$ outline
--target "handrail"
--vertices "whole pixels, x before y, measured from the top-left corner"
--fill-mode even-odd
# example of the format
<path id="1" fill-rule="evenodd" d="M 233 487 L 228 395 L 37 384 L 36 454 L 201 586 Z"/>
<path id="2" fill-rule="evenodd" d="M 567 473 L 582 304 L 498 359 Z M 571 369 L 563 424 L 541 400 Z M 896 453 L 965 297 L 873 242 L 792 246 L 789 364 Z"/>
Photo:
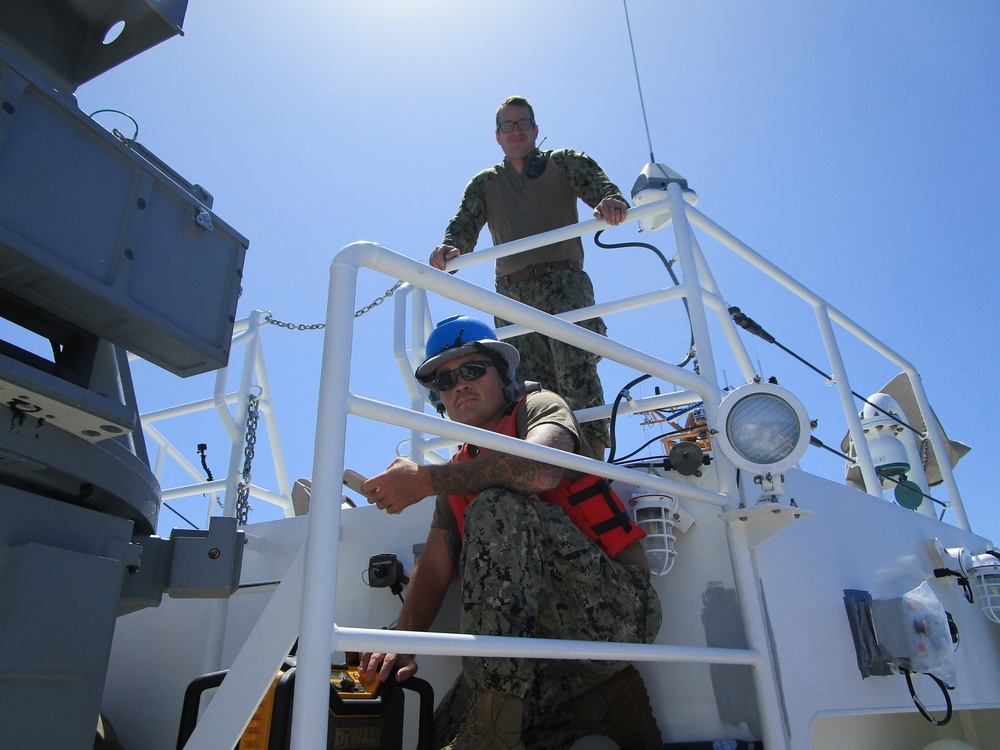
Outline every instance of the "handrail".
<path id="1" fill-rule="evenodd" d="M 594 218 L 528 237 L 456 257 L 447 262 L 448 271 L 453 271 L 516 254 L 547 245 L 592 234 L 607 228 L 608 224 L 601 219 Z M 670 219 L 671 209 L 665 199 L 628 209 L 628 221 L 647 221 L 651 223 L 661 220 L 664 227 Z"/>
<path id="2" fill-rule="evenodd" d="M 313 492 L 321 498 L 339 490 L 344 458 L 348 414 L 390 417 L 402 426 L 420 429 L 425 425 L 460 440 L 469 432 L 483 445 L 495 444 L 525 454 L 535 450 L 545 453 L 541 446 L 504 446 L 505 436 L 488 436 L 473 428 L 439 420 L 418 412 L 365 399 L 350 393 L 350 367 L 353 344 L 353 310 L 358 272 L 363 266 L 394 277 L 428 292 L 433 292 L 597 353 L 696 392 L 713 415 L 721 402 L 718 386 L 706 378 L 509 299 L 370 242 L 357 242 L 344 248 L 332 261 L 314 459 Z M 335 621 L 339 533 L 339 510 L 329 503 L 314 503 L 310 513 L 300 634 L 300 657 L 291 747 L 304 748 L 321 745 L 326 728 L 317 718 L 326 715 L 329 648 L 340 649 L 339 630 L 332 633 L 330 623 Z M 720 504 L 727 502 L 719 494 L 684 486 L 684 495 Z M 623 468 L 603 466 L 604 473 L 620 473 L 630 481 L 650 482 L 650 476 Z M 593 465 L 589 460 L 567 454 L 545 457 L 570 467 L 581 461 L 584 469 Z M 604 222 L 585 222 L 565 230 L 582 234 L 588 224 L 595 229 Z M 614 648 L 616 644 L 590 644 L 592 655 Z M 489 656 L 496 645 L 483 641 L 478 653 Z M 422 314 L 414 324 L 414 336 L 424 336 Z M 444 643 L 454 639 L 456 647 L 461 636 L 441 634 Z M 658 479 L 673 492 L 681 484 Z M 648 644 L 632 644 L 629 649 L 656 649 Z M 663 213 L 664 206 L 650 206 L 649 214 Z M 532 241 L 542 244 L 553 240 L 544 234 Z M 767 668 L 754 653 L 753 661 L 763 670 Z"/>
<path id="3" fill-rule="evenodd" d="M 919 375 L 912 364 L 846 315 L 786 273 L 692 206 L 686 206 L 685 211 L 691 223 L 777 282 L 814 308 L 826 352 L 832 368 L 860 468 L 870 494 L 880 497 L 880 483 L 864 436 L 847 377 L 846 371 L 831 323 L 835 322 L 844 330 L 904 371 L 914 393 L 927 436 L 935 453 L 949 497 L 949 509 L 955 513 L 956 525 L 961 529 L 970 530 L 969 522 L 949 460 L 944 438 L 932 411 Z"/>
<path id="4" fill-rule="evenodd" d="M 525 638 L 362 628 L 335 626 L 335 638 L 338 649 L 350 651 L 379 651 L 428 655 L 477 656 L 487 653 L 494 656 L 527 658 L 695 663 L 758 666 L 762 660 L 762 655 L 754 649 L 680 646 L 657 644 L 620 643 L 532 638 Z"/>
<path id="5" fill-rule="evenodd" d="M 205 527 L 216 510 L 220 496 L 227 499 L 223 514 L 234 515 L 236 487 L 244 454 L 247 429 L 247 392 L 258 387 L 261 393 L 258 409 L 265 425 L 276 488 L 270 490 L 253 483 L 249 484 L 249 496 L 277 506 L 286 517 L 293 514 L 291 491 L 272 402 L 268 396 L 271 392 L 260 335 L 261 328 L 267 324 L 268 313 L 255 310 L 250 316 L 235 322 L 231 356 L 243 346 L 242 378 L 239 386 L 234 392 L 226 389 L 228 367 L 217 371 L 215 378 L 215 389 L 212 397 L 142 413 L 140 420 L 147 438 L 158 447 L 153 462 L 153 473 L 161 487 L 161 498 L 164 502 L 207 494 Z M 213 410 L 217 412 L 230 441 L 229 469 L 225 478 L 209 481 L 155 425 L 160 422 L 192 416 Z M 184 485 L 163 486 L 169 460 L 171 465 L 197 482 Z"/>
<path id="6" fill-rule="evenodd" d="M 415 430 L 425 427 L 429 431 L 451 438 L 459 443 L 471 442 L 479 446 L 586 473 L 593 473 L 596 460 L 478 428 L 433 417 L 423 413 L 349 394 L 349 412 L 353 415 Z M 633 469 L 601 463 L 600 468 L 601 475 L 672 495 L 677 495 L 718 507 L 725 507 L 730 501 L 726 496 L 689 484 L 651 475 Z"/>
<path id="7" fill-rule="evenodd" d="M 684 390 L 623 405 L 621 414 L 701 399 L 712 427 L 721 401 L 708 335 L 705 307 L 715 312 L 746 379 L 753 376 L 753 367 L 690 227 L 697 227 L 813 306 L 867 487 L 879 486 L 833 330 L 834 323 L 905 369 L 927 426 L 927 436 L 938 456 L 959 527 L 968 528 L 939 430 L 915 371 L 904 358 L 682 200 L 679 187 L 670 185 L 666 199 L 629 210 L 629 220 L 655 219 L 660 226 L 673 225 L 685 280 L 681 287 L 652 291 L 553 317 L 371 242 L 357 242 L 343 248 L 331 264 L 314 461 L 313 492 L 316 497 L 338 497 L 343 473 L 347 418 L 353 414 L 410 429 L 413 458 L 419 461 L 425 449 L 437 449 L 450 441 L 476 440 L 477 444 L 583 471 L 593 468 L 591 460 L 424 414 L 422 391 L 412 377 L 412 362 L 422 359 L 422 345 L 431 324 L 426 294 L 438 294 L 513 323 L 497 332 L 503 339 L 528 330 L 538 331 L 675 384 Z M 752 666 L 766 741 L 782 747 L 780 714 L 766 631 L 746 546 L 738 534 L 728 537 L 741 608 L 751 649 L 696 649 L 673 646 L 514 639 L 439 633 L 390 632 L 335 626 L 340 510 L 337 503 L 312 503 L 301 591 L 299 670 L 291 744 L 296 750 L 322 745 L 328 696 L 329 649 L 394 648 L 408 652 L 474 655 L 505 655 L 744 664 Z M 410 409 L 385 403 L 349 391 L 357 276 L 361 268 L 368 268 L 406 282 L 396 297 L 394 351 L 409 392 Z M 691 319 L 705 376 L 673 366 L 641 351 L 575 326 L 574 321 L 683 298 L 697 311 Z M 721 493 L 603 463 L 601 472 L 610 477 L 720 507 L 739 499 L 734 478 L 722 456 L 717 456 Z M 453 259 L 447 267 L 451 271 L 605 228 L 606 224 L 596 219 Z M 582 411 L 582 419 L 606 418 L 609 406 Z M 409 346 L 405 334 L 407 303 L 413 308 Z M 428 433 L 444 436 L 436 440 L 422 437 Z"/>

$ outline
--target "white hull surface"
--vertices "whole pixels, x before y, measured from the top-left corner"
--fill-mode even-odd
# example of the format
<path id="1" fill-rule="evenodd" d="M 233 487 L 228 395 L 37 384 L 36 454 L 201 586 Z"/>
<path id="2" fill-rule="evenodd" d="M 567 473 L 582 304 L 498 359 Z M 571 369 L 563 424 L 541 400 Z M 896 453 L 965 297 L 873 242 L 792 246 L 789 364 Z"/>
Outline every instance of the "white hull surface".
<path id="1" fill-rule="evenodd" d="M 946 727 L 934 727 L 916 712 L 902 677 L 860 678 L 843 602 L 843 589 L 895 592 L 912 588 L 936 566 L 930 542 L 937 536 L 949 546 L 980 547 L 986 540 L 817 477 L 791 470 L 788 475 L 789 495 L 809 513 L 755 546 L 749 554 L 765 605 L 768 641 L 780 678 L 780 703 L 788 726 L 791 748 L 876 748 L 912 750 L 944 737 L 961 739 L 983 750 L 1000 747 L 1000 672 L 991 667 L 1000 648 L 1000 629 L 966 601 L 954 583 L 935 583 L 935 592 L 955 618 L 963 639 L 958 651 L 959 683 L 952 696 L 956 715 Z M 212 670 L 210 639 L 218 607 L 212 600 L 165 600 L 160 607 L 122 616 L 117 624 L 104 707 L 126 745 L 166 750 L 175 746 L 183 690 L 194 677 Z M 664 606 L 664 623 L 656 643 L 694 647 L 746 648 L 723 523 L 715 509 L 686 503 L 697 522 L 677 540 L 677 563 L 669 575 L 654 580 Z M 725 665 L 645 662 L 640 664 L 665 742 L 713 738 L 759 737 L 761 726 L 749 667 Z M 392 552 L 411 569 L 414 545 L 422 543 L 431 505 L 425 503 L 400 516 L 388 516 L 366 506 L 342 513 L 337 626 L 379 628 L 394 621 L 400 604 L 388 591 L 368 588 L 361 577 L 372 552 Z M 280 579 L 306 535 L 306 517 L 249 525 L 244 582 Z M 221 667 L 231 664 L 274 586 L 243 590 L 228 602 Z M 436 695 L 442 695 L 460 668 L 458 657 L 422 657 L 420 676 L 433 682 Z M 745 522 L 734 516 L 730 524 L 751 536 L 765 536 L 772 526 L 784 523 L 767 511 Z M 933 682 L 919 677 L 916 684 L 928 710 L 941 716 L 943 701 Z M 457 621 L 458 599 L 454 585 L 437 626 L 445 631 Z M 411 700 L 406 747 L 416 746 L 416 722 Z"/>

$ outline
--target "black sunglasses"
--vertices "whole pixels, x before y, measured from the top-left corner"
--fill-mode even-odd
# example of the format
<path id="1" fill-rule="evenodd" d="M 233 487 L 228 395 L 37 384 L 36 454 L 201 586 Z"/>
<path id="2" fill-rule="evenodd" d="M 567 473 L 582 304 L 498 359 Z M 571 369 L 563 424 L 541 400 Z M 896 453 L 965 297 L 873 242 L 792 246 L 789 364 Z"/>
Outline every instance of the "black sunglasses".
<path id="1" fill-rule="evenodd" d="M 534 120 L 531 118 L 526 118 L 515 121 L 504 121 L 497 124 L 497 130 L 506 134 L 513 132 L 515 128 L 521 131 L 528 131 L 534 124 Z"/>
<path id="2" fill-rule="evenodd" d="M 467 382 L 477 380 L 486 374 L 487 368 L 494 366 L 492 362 L 486 361 L 472 361 L 464 364 L 453 370 L 437 373 L 433 377 L 432 382 L 438 392 L 448 391 L 457 386 L 459 374 Z"/>

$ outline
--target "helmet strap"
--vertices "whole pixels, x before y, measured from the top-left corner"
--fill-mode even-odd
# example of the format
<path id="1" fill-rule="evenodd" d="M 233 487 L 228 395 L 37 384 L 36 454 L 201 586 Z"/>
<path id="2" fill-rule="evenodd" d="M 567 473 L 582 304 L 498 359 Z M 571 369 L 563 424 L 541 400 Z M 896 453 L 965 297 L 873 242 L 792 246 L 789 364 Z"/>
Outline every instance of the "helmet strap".
<path id="1" fill-rule="evenodd" d="M 494 365 L 500 376 L 502 384 L 506 387 L 510 385 L 511 380 L 507 373 L 509 365 L 504 357 L 503 357 L 495 351 L 485 346 L 478 342 L 473 342 L 473 346 L 477 352 L 489 358 Z"/>

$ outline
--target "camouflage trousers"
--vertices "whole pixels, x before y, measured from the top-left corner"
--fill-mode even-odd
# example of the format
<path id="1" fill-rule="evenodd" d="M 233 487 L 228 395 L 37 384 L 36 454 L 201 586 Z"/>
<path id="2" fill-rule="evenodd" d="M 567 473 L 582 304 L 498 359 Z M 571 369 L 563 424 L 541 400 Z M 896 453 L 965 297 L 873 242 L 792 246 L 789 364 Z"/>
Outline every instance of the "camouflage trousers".
<path id="1" fill-rule="evenodd" d="M 532 333 L 511 338 L 507 341 L 517 348 L 521 358 L 517 370 L 518 379 L 539 382 L 543 388 L 554 391 L 564 398 L 573 410 L 605 405 L 604 394 L 596 367 L 601 357 L 537 333 Z M 593 305 L 595 301 L 592 283 L 587 273 L 581 270 L 565 269 L 514 284 L 497 283 L 497 292 L 510 298 L 550 314 L 557 314 Z M 583 423 L 584 438 L 591 442 L 598 438 L 605 446 L 610 445 L 608 420 Z M 607 327 L 600 317 L 578 322 L 581 327 L 606 336 Z M 510 325 L 507 321 L 495 317 L 496 327 Z"/>
<path id="2" fill-rule="evenodd" d="M 653 642 L 661 622 L 660 602 L 640 569 L 610 559 L 573 524 L 559 506 L 501 489 L 491 489 L 480 494 L 467 509 L 460 571 L 463 602 L 460 632 L 489 635 L 619 642 Z M 442 747 L 455 737 L 470 707 L 474 692 L 486 689 L 515 694 L 524 699 L 523 742 L 535 750 L 554 750 L 571 745 L 575 739 L 575 726 L 569 702 L 627 666 L 622 662 L 463 657 L 463 674 L 435 711 L 435 747 Z"/>

